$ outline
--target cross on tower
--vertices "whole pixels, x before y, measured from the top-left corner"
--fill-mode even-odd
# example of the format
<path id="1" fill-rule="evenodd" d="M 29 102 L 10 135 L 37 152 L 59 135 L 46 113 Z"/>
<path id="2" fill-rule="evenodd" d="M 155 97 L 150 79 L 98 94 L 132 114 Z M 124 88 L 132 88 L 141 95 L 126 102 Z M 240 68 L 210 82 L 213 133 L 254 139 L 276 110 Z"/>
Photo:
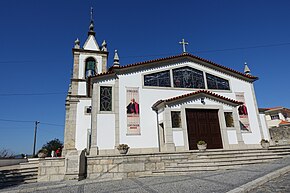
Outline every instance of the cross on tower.
<path id="1" fill-rule="evenodd" d="M 182 44 L 183 52 L 184 53 L 186 53 L 186 47 L 184 47 L 190 43 L 186 42 L 185 41 L 183 38 L 181 42 L 178 43 L 181 44 Z"/>
<path id="2" fill-rule="evenodd" d="M 91 7 L 91 12 L 90 13 L 91 17 L 91 21 L 93 21 L 93 7 Z"/>

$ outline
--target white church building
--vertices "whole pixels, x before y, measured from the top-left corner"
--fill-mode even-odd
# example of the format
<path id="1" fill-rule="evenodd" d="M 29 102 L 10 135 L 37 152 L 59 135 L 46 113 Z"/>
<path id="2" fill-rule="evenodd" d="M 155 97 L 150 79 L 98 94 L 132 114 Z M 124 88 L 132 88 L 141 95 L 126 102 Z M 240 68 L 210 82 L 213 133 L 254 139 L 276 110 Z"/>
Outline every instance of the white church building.
<path id="1" fill-rule="evenodd" d="M 262 126 L 260 118 L 253 84 L 258 78 L 251 75 L 247 64 L 244 73 L 237 71 L 216 63 L 188 53 L 184 49 L 182 53 L 178 55 L 127 65 L 119 61 L 118 54 L 115 50 L 113 65 L 108 64 L 108 55 L 107 46 L 104 40 L 100 47 L 95 36 L 93 21 L 91 22 L 88 37 L 82 47 L 77 39 L 73 51 L 73 73 L 69 91 L 66 101 L 66 114 L 64 148 L 64 152 L 71 150 L 86 150 L 91 155 L 107 155 L 119 153 L 116 148 L 120 144 L 129 144 L 129 153 L 141 153 L 187 151 L 197 149 L 196 144 L 199 140 L 207 141 L 207 149 L 224 149 L 253 148 L 260 147 L 260 141 L 265 135 L 266 130 Z M 184 39 L 181 43 L 185 46 Z"/>

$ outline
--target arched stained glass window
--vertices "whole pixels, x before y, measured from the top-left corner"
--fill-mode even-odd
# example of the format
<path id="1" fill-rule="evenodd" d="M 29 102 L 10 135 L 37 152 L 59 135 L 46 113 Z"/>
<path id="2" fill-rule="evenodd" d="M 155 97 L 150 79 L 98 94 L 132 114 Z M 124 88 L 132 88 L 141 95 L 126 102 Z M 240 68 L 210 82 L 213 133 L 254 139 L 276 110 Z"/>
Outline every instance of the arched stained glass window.
<path id="1" fill-rule="evenodd" d="M 174 87 L 185 88 L 199 88 L 203 89 L 205 88 L 203 72 L 189 67 L 184 67 L 182 68 L 174 69 L 173 72 L 173 77 Z"/>
<path id="2" fill-rule="evenodd" d="M 85 76 L 86 78 L 92 76 L 96 75 L 97 71 L 96 66 L 96 60 L 94 58 L 90 57 L 87 60 L 86 58 L 85 67 Z"/>

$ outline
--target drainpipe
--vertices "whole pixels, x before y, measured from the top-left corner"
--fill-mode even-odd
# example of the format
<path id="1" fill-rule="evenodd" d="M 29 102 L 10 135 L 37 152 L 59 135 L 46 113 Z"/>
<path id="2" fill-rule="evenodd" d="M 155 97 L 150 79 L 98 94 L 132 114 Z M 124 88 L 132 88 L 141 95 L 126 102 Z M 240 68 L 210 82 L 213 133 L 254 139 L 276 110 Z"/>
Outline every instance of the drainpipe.
<path id="1" fill-rule="evenodd" d="M 158 151 L 161 152 L 160 141 L 160 136 L 159 125 L 158 110 L 159 109 L 157 109 L 153 107 L 152 106 L 152 110 L 154 110 L 156 112 L 157 126 L 158 142 Z"/>

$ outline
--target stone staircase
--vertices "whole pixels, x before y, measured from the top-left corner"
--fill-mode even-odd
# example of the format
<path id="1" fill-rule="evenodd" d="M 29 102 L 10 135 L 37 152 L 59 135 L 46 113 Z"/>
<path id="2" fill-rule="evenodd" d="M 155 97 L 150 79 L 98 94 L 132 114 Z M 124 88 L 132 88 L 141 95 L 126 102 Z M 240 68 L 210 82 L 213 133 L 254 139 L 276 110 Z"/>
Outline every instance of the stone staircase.
<path id="1" fill-rule="evenodd" d="M 186 174 L 194 172 L 210 171 L 221 170 L 233 169 L 239 167 L 247 165 L 255 164 L 259 164 L 283 158 L 286 156 L 290 156 L 290 146 L 282 146 L 278 147 L 272 147 L 268 150 L 264 149 L 236 150 L 208 150 L 204 152 L 197 152 L 193 158 L 188 157 L 188 160 L 180 159 L 180 161 L 172 162 L 172 160 L 168 160 L 165 164 L 164 169 L 153 171 L 152 174 L 157 176 L 162 175 L 171 175 Z M 186 155 L 180 154 L 179 156 L 175 156 L 181 158 Z"/>
<path id="2" fill-rule="evenodd" d="M 32 183 L 37 182 L 38 169 L 38 165 L 39 163 L 38 159 L 29 159 L 28 162 L 21 163 L 16 165 L 0 167 L 0 189 L 3 188 L 11 186 L 20 185 L 18 184 Z"/>

